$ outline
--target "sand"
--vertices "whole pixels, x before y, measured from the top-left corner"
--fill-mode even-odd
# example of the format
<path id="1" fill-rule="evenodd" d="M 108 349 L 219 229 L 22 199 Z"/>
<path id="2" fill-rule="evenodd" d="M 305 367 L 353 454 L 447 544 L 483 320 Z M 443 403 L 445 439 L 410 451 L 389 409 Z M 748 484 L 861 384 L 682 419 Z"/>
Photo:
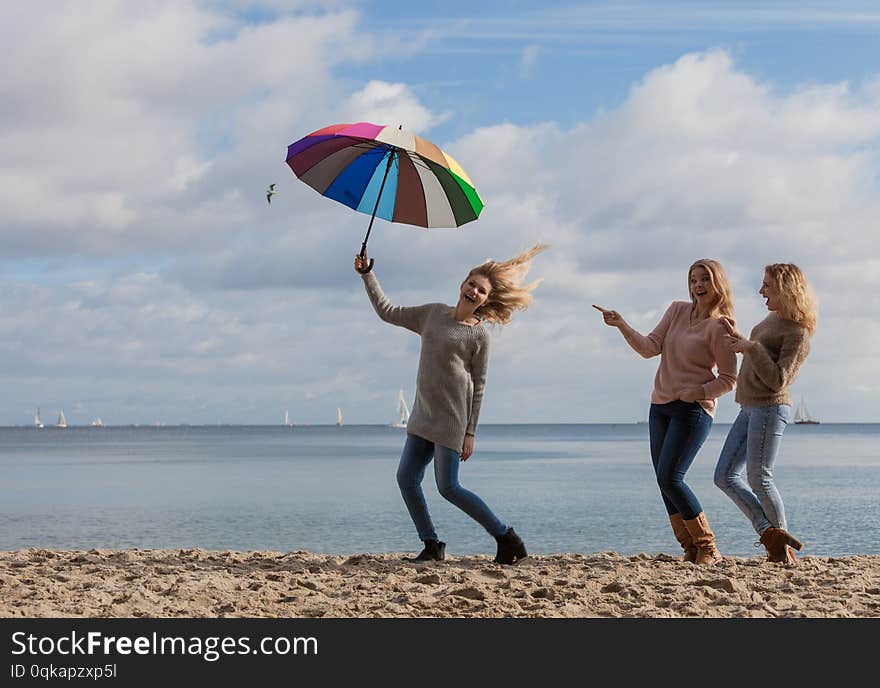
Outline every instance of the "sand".
<path id="1" fill-rule="evenodd" d="M 402 554 L 368 554 L 335 556 L 298 552 L 175 550 L 115 550 L 61 551 L 31 549 L 0 553 L 0 616 L 9 617 L 655 617 L 880 617 L 880 556 L 802 557 L 795 568 L 768 562 L 762 558 L 727 557 L 714 567 L 697 567 L 667 554 L 624 556 L 611 553 L 532 556 L 514 566 L 500 567 L 487 556 L 452 557 L 443 562 L 418 564 L 401 561 Z"/>

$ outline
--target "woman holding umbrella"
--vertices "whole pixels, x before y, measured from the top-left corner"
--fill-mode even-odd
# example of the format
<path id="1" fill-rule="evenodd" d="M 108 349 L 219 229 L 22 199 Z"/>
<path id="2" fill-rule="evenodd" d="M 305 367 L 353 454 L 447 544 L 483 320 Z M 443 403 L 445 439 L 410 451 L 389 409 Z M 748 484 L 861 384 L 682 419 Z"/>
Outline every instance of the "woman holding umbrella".
<path id="1" fill-rule="evenodd" d="M 737 381 L 736 401 L 741 404 L 741 411 L 731 427 L 719 458 L 714 477 L 715 484 L 728 495 L 750 521 L 767 551 L 769 561 L 795 564 L 793 549 L 802 550 L 802 543 L 788 532 L 783 502 L 773 479 L 772 470 L 785 428 L 791 417 L 791 398 L 789 389 L 810 349 L 809 341 L 816 327 L 817 313 L 814 297 L 803 272 L 794 264 L 780 263 L 766 266 L 760 293 L 766 299 L 767 317 L 753 328 L 748 339 L 739 333 L 731 323 L 725 321 L 728 331 L 726 340 L 732 352 L 744 354 Z M 744 467 L 747 472 L 747 483 L 742 476 Z"/>
<path id="2" fill-rule="evenodd" d="M 458 479 L 459 463 L 469 459 L 474 449 L 474 441 L 487 374 L 490 340 L 484 323 L 504 325 L 510 322 L 513 311 L 527 309 L 533 298 L 531 293 L 538 283 L 521 284 L 533 257 L 547 247 L 539 244 L 509 260 L 500 262 L 489 260 L 473 268 L 461 284 L 455 306 L 433 303 L 411 307 L 393 306 L 384 294 L 364 252 L 355 258 L 354 267 L 363 279 L 368 296 L 377 314 L 385 322 L 406 328 L 420 335 L 421 347 L 415 399 L 407 426 L 407 437 L 397 472 L 397 482 L 424 548 L 414 561 L 444 560 L 446 543 L 440 541 L 430 517 L 421 484 L 427 467 L 433 457 L 435 478 L 440 494 L 483 526 L 497 541 L 496 563 L 513 564 L 527 556 L 523 541 L 514 530 L 498 518 L 479 496 L 461 486 Z"/>
<path id="3" fill-rule="evenodd" d="M 727 277 L 720 263 L 709 258 L 693 262 L 688 271 L 690 301 L 674 301 L 652 332 L 646 336 L 637 332 L 615 311 L 593 306 L 601 311 L 605 324 L 618 328 L 628 344 L 646 359 L 660 354 L 660 363 L 655 378 L 649 414 L 650 451 L 657 479 L 675 536 L 684 550 L 684 559 L 699 565 L 716 563 L 722 560 L 715 543 L 715 538 L 696 496 L 684 481 L 685 475 L 710 431 L 717 398 L 733 389 L 736 381 L 736 356 L 724 342 L 727 331 L 722 318 L 734 318 L 733 298 Z"/>

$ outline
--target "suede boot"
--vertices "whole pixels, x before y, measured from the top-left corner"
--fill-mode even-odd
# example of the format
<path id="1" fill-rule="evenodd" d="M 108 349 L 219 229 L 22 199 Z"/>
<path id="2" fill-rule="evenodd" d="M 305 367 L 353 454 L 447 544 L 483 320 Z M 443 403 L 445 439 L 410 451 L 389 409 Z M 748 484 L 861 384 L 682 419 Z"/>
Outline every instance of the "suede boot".
<path id="1" fill-rule="evenodd" d="M 419 555 L 414 558 L 407 558 L 404 560 L 414 562 L 439 561 L 445 560 L 445 549 L 446 543 L 436 540 L 424 540 L 424 548 Z"/>
<path id="2" fill-rule="evenodd" d="M 677 513 L 669 516 L 670 522 L 675 536 L 684 551 L 683 561 L 694 563 L 697 557 L 697 547 L 695 546 L 681 514 Z"/>
<path id="3" fill-rule="evenodd" d="M 697 548 L 697 554 L 695 562 L 698 565 L 712 565 L 720 562 L 722 557 L 716 546 L 714 533 L 713 533 L 703 512 L 693 519 L 683 521 L 692 539 L 693 543 Z"/>
<path id="4" fill-rule="evenodd" d="M 766 530 L 761 534 L 760 539 L 761 544 L 767 549 L 768 555 L 768 561 L 794 564 L 794 557 L 793 552 L 789 552 L 789 547 L 799 550 L 803 549 L 803 544 L 799 540 L 783 529 L 771 527 Z"/>
<path id="5" fill-rule="evenodd" d="M 497 563 L 507 565 L 516 563 L 527 556 L 526 548 L 521 538 L 517 535 L 511 526 L 504 534 L 495 538 L 498 544 L 496 556 L 494 560 Z"/>

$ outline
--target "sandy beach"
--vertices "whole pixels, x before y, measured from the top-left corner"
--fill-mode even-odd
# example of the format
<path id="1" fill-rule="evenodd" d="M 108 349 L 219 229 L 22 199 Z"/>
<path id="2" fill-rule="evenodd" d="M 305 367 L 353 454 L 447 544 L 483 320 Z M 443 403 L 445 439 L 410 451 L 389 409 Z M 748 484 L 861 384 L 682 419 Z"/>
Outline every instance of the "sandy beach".
<path id="1" fill-rule="evenodd" d="M 802 557 L 795 568 L 767 562 L 761 557 L 727 557 L 717 566 L 700 568 L 667 554 L 623 556 L 608 552 L 591 555 L 562 554 L 530 557 L 513 567 L 500 567 L 487 556 L 452 557 L 441 563 L 417 564 L 401 561 L 402 554 L 321 555 L 304 552 L 173 550 L 115 550 L 61 551 L 31 549 L 0 553 L 0 617 L 615 617 L 880 617 L 880 556 Z"/>

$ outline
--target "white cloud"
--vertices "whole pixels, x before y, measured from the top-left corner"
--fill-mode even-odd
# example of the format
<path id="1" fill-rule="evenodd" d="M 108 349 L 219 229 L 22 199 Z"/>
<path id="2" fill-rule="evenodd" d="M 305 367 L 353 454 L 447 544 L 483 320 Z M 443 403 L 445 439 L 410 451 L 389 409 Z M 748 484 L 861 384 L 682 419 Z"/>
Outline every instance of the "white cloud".
<path id="1" fill-rule="evenodd" d="M 521 78 L 526 79 L 530 78 L 533 74 L 537 63 L 540 52 L 540 46 L 532 44 L 524 47 L 521 54 L 519 68 L 519 74 Z"/>
<path id="2" fill-rule="evenodd" d="M 0 234 L 24 253 L 40 255 L 53 246 L 61 250 L 91 250 L 93 234 L 102 232 L 103 251 L 126 251 L 133 242 L 150 251 L 145 236 L 152 236 L 170 214 L 183 225 L 182 208 L 202 215 L 220 195 L 228 198 L 243 189 L 253 159 L 277 161 L 297 123 L 315 118 L 339 97 L 328 77 L 337 64 L 366 56 L 370 41 L 356 32 L 357 15 L 350 11 L 284 16 L 270 23 L 247 26 L 217 8 L 193 3 L 160 2 L 142 6 L 129 3 L 110 3 L 88 9 L 62 2 L 53 8 L 16 6 L 0 31 L 8 55 L 0 95 L 6 104 L 0 116 L 0 144 L 5 149 L 0 169 L 0 199 L 7 217 Z M 176 232 L 175 242 L 186 244 L 187 232 Z"/>
<path id="3" fill-rule="evenodd" d="M 425 107 L 404 83 L 390 83 L 374 80 L 366 84 L 363 89 L 351 95 L 339 110 L 339 121 L 366 121 L 378 124 L 403 126 L 407 130 L 419 134 L 448 119 L 450 113 L 434 114 Z"/>
<path id="4" fill-rule="evenodd" d="M 388 422 L 400 386 L 411 399 L 418 353 L 416 337 L 376 320 L 350 267 L 368 219 L 314 193 L 283 166 L 283 145 L 322 125 L 347 120 L 399 121 L 420 134 L 445 121 L 403 82 L 350 83 L 337 77 L 349 61 L 364 60 L 376 46 L 352 12 L 284 16 L 244 29 L 215 5 L 158 3 L 145 8 L 124 3 L 93 14 L 47 13 L 40 31 L 26 31 L 32 9 L 16 7 L 14 30 L 4 30 L 13 66 L 0 94 L 10 106 L 0 116 L 0 199 L 8 218 L 0 230 L 8 256 L 88 255 L 100 269 L 90 279 L 37 276 L 0 285 L 0 357 L 6 402 L 0 403 L 0 419 L 25 423 L 35 405 L 80 407 L 84 422 L 98 414 L 107 421 L 275 422 L 287 406 L 296 420 L 331 422 L 340 403 L 350 422 Z M 756 292 L 764 264 L 784 259 L 800 263 L 814 284 L 822 305 L 820 329 L 797 389 L 824 420 L 871 419 L 880 407 L 880 364 L 871 344 L 879 336 L 875 228 L 880 202 L 875 173 L 880 125 L 879 83 L 811 84 L 787 93 L 746 73 L 722 50 L 683 56 L 644 75 L 621 106 L 567 129 L 551 121 L 531 126 L 508 122 L 475 129 L 454 142 L 435 141 L 464 165 L 487 204 L 479 221 L 455 230 L 428 231 L 380 222 L 370 243 L 384 287 L 398 304 L 452 299 L 467 269 L 487 257 L 504 258 L 541 239 L 553 247 L 535 260 L 534 277 L 544 277 L 535 305 L 496 338 L 484 413 L 485 421 L 628 421 L 643 418 L 656 362 L 639 359 L 589 305 L 616 307 L 642 332 L 651 329 L 670 300 L 686 296 L 684 271 L 695 257 L 720 257 L 734 281 L 740 325 L 746 330 L 764 314 Z M 43 68 L 51 87 L 36 90 L 32 66 L 50 44 L 55 46 Z M 280 184 L 270 207 L 262 192 L 270 180 Z M 723 399 L 719 419 L 731 419 L 734 403 Z"/>

